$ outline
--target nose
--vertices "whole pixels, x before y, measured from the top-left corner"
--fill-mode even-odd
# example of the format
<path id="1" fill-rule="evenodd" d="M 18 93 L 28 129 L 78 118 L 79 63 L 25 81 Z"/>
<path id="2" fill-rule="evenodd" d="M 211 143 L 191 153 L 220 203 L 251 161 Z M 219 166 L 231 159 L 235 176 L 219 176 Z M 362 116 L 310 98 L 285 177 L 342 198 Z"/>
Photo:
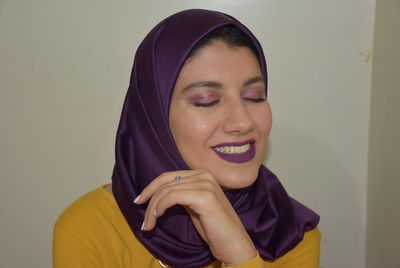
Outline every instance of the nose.
<path id="1" fill-rule="evenodd" d="M 223 130 L 227 133 L 238 135 L 244 135 L 250 132 L 254 129 L 254 122 L 248 109 L 243 101 L 237 101 L 239 102 L 232 103 L 229 107 L 225 112 L 225 119 L 223 125 Z"/>

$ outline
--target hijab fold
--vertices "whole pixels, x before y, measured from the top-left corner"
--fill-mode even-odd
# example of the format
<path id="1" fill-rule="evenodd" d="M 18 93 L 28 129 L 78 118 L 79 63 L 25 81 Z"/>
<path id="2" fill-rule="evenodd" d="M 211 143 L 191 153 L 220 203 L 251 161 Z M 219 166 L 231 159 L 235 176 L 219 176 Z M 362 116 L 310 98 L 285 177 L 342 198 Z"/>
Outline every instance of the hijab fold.
<path id="1" fill-rule="evenodd" d="M 173 267 L 185 267 L 190 268 L 205 266 L 215 260 L 206 243 L 201 239 L 184 208 L 180 206 L 171 207 L 157 222 L 157 226 L 150 232 L 140 231 L 147 205 L 137 205 L 132 202 L 150 182 L 164 172 L 168 171 L 189 169 L 179 154 L 168 126 L 169 104 L 176 79 L 188 55 L 197 42 L 214 29 L 226 25 L 234 25 L 248 37 L 257 49 L 259 62 L 265 81 L 267 81 L 267 70 L 263 51 L 260 44 L 251 32 L 233 17 L 216 11 L 194 9 L 180 12 L 165 19 L 151 30 L 140 45 L 136 53 L 129 86 L 124 103 L 116 138 L 115 157 L 115 164 L 112 176 L 112 190 L 119 207 L 133 232 L 140 241 L 156 258 Z M 258 177 L 254 184 L 244 189 L 229 191 L 225 193 L 247 230 L 261 256 L 265 259 L 273 260 L 283 255 L 297 245 L 302 239 L 305 232 L 316 227 L 319 219 L 318 215 L 288 196 L 282 185 L 274 174 L 265 167 L 261 165 Z"/>

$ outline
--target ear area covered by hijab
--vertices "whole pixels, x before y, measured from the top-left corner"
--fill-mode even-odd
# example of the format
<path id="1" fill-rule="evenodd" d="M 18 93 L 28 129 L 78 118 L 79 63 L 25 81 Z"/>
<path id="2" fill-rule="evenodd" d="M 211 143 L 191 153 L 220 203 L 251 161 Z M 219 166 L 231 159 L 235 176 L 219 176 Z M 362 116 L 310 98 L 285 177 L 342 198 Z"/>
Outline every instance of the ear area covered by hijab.
<path id="1" fill-rule="evenodd" d="M 189 169 L 178 152 L 168 125 L 169 104 L 176 79 L 188 55 L 197 42 L 214 29 L 226 25 L 234 25 L 252 41 L 258 52 L 260 66 L 266 82 L 267 80 L 267 70 L 263 51 L 260 44 L 251 32 L 235 18 L 221 12 L 197 9 L 193 9 L 177 13 L 163 20 L 150 31 L 140 45 L 136 53 L 129 86 L 124 103 L 116 137 L 115 164 L 112 176 L 113 193 L 120 209 L 135 235 L 150 252 L 159 260 L 174 267 L 198 267 L 205 266 L 215 260 L 208 247 L 201 239 L 184 208 L 175 206 L 167 210 L 166 214 L 159 218 L 156 226 L 151 232 L 144 232 L 140 230 L 146 208 L 144 205 L 137 205 L 132 202 L 151 181 L 165 171 Z M 315 228 L 319 219 L 317 214 L 289 197 L 275 175 L 262 165 L 256 182 L 252 186 L 236 191 L 225 193 L 238 214 L 261 256 L 265 259 L 276 259 L 292 249 L 302 239 L 304 232 Z"/>

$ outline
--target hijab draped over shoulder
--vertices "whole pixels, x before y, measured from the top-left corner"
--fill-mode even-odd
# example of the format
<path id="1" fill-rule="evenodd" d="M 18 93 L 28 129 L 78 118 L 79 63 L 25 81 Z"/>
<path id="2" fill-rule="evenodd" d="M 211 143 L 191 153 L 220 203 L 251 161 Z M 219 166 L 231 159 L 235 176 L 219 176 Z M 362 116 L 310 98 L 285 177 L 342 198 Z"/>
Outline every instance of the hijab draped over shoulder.
<path id="1" fill-rule="evenodd" d="M 141 43 L 136 53 L 128 90 L 124 103 L 116 138 L 115 163 L 112 179 L 112 190 L 118 204 L 131 229 L 144 246 L 159 260 L 174 267 L 194 267 L 205 266 L 215 260 L 207 245 L 200 237 L 191 221 L 190 217 L 182 206 L 175 206 L 167 210 L 166 214 L 157 220 L 157 225 L 152 231 L 146 232 L 140 231 L 146 208 L 145 205 L 137 205 L 132 202 L 150 182 L 162 173 L 168 171 L 189 169 L 178 152 L 169 128 L 169 105 L 175 82 L 186 59 L 197 42 L 214 29 L 226 25 L 233 25 L 243 32 L 255 46 L 258 52 L 258 58 L 265 81 L 267 81 L 267 68 L 262 47 L 253 34 L 235 18 L 220 12 L 196 9 L 179 12 L 165 19 L 152 29 Z M 314 212 L 297 202 L 288 195 L 275 175 L 265 167 L 261 165 L 257 179 L 254 184 L 244 189 L 225 191 L 227 197 L 236 211 L 261 256 L 265 259 L 273 260 L 281 256 L 296 246 L 302 239 L 305 232 L 316 227 L 319 217 Z"/>

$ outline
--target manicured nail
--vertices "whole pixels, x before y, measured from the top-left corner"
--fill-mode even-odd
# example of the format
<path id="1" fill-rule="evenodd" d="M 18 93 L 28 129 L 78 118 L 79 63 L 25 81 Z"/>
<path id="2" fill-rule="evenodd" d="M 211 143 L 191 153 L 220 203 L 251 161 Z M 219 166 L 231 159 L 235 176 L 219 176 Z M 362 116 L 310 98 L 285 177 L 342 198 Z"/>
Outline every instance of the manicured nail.
<path id="1" fill-rule="evenodd" d="M 157 213 L 156 209 L 154 209 L 153 214 L 156 218 L 157 217 Z"/>
<path id="2" fill-rule="evenodd" d="M 138 195 L 134 200 L 133 202 L 136 203 L 138 202 L 141 196 L 142 195 Z"/>
<path id="3" fill-rule="evenodd" d="M 144 229 L 145 231 L 146 223 L 144 220 L 141 227 L 142 232 Z"/>

